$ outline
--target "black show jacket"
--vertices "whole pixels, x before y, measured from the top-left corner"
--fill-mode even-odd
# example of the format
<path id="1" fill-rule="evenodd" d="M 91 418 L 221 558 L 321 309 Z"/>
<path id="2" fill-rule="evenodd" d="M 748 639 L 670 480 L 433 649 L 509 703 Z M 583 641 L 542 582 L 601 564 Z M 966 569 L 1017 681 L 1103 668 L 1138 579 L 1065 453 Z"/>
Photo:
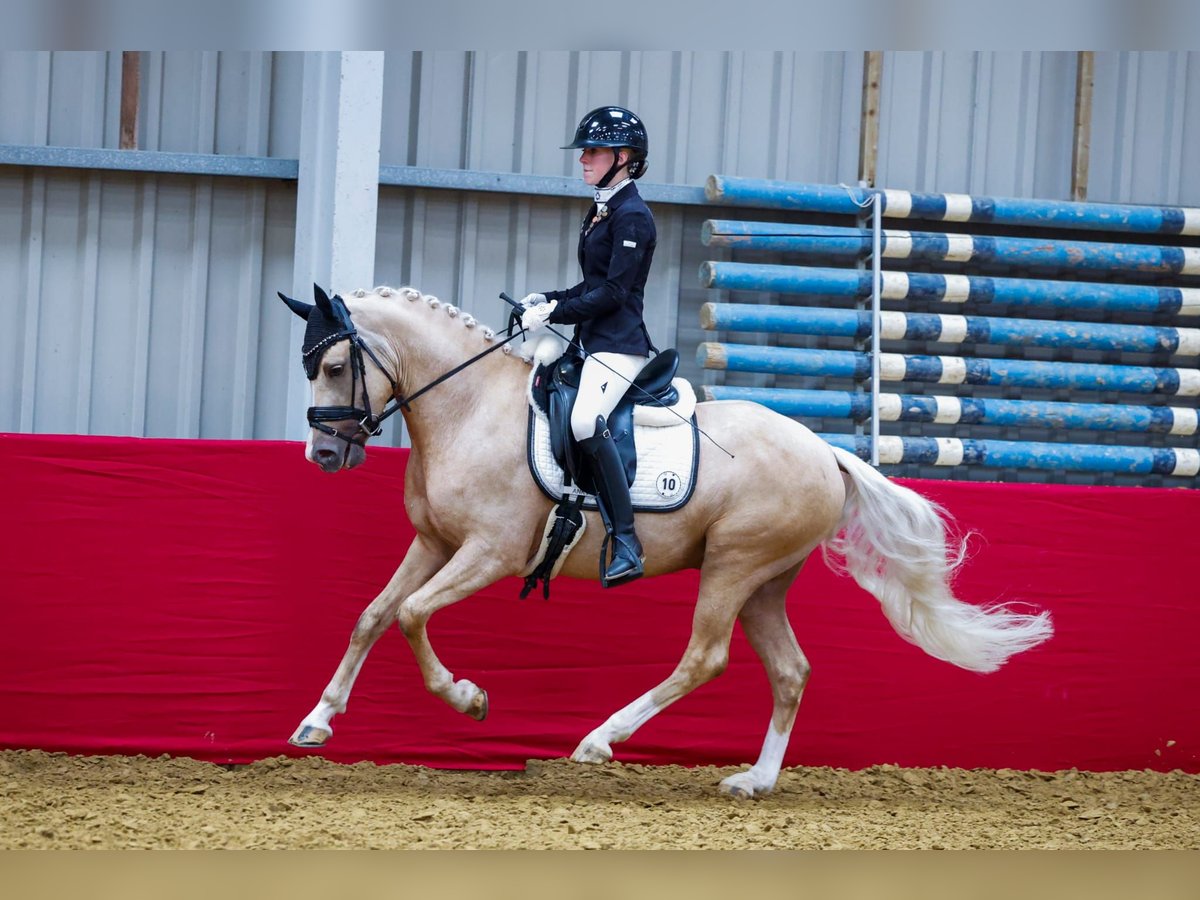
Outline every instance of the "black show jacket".
<path id="1" fill-rule="evenodd" d="M 653 348 L 643 322 L 644 291 L 656 244 L 656 229 L 652 214 L 637 190 L 636 183 L 631 183 L 616 193 L 607 205 L 606 214 L 592 226 L 597 206 L 591 206 L 581 228 L 578 255 L 584 281 L 566 290 L 544 292 L 548 299 L 559 301 L 549 319 L 552 324 L 575 324 L 575 340 L 588 352 L 615 352 L 647 356 Z"/>

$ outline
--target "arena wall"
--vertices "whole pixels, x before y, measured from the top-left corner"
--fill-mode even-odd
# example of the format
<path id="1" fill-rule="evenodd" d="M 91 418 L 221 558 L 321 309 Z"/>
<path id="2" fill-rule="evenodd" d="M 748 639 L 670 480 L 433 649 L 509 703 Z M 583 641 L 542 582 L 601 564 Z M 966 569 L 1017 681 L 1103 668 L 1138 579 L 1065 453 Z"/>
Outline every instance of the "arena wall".
<path id="1" fill-rule="evenodd" d="M 343 652 L 357 616 L 395 569 L 412 535 L 402 504 L 407 449 L 376 448 L 363 468 L 331 477 L 304 461 L 302 446 L 291 442 L 153 439 L 0 434 L 0 466 L 8 474 L 0 624 L 0 677 L 7 691 L 0 746 L 93 753 L 178 754 L 230 764 L 297 752 L 284 742 L 317 699 Z M 857 767 L 888 763 L 910 766 L 1200 770 L 1200 671 L 1193 662 L 1200 637 L 1192 547 L 1200 494 L 1193 490 L 907 480 L 906 484 L 948 509 L 975 538 L 956 587 L 970 602 L 1013 601 L 1051 610 L 1058 634 L 993 676 L 971 674 L 927 657 L 893 633 L 871 597 L 813 557 L 792 591 L 790 617 L 814 670 L 785 764 Z M 556 580 L 550 600 L 518 600 L 519 580 L 506 580 L 434 617 L 430 634 L 445 664 L 489 691 L 491 713 L 482 724 L 459 715 L 425 692 L 403 637 L 393 630 L 375 647 L 324 756 L 341 761 L 402 762 L 449 768 L 520 768 L 528 758 L 562 758 L 605 717 L 668 675 L 686 643 L 698 573 L 684 572 L 605 592 L 592 583 Z M 771 712 L 767 680 L 740 632 L 736 632 L 727 673 L 660 715 L 615 751 L 624 763 L 734 764 L 755 758 Z"/>

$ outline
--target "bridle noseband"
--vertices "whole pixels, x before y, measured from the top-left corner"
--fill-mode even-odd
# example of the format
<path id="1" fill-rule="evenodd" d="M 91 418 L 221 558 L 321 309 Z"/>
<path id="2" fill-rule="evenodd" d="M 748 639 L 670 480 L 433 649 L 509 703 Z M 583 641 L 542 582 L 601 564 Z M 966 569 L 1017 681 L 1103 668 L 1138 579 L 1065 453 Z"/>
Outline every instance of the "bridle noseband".
<path id="1" fill-rule="evenodd" d="M 354 439 L 360 432 L 364 434 L 363 440 L 381 433 L 383 422 L 401 408 L 406 407 L 407 403 L 396 398 L 399 386 L 371 349 L 355 330 L 351 329 L 331 336 L 310 349 L 304 356 L 320 353 L 342 340 L 350 340 L 350 359 L 352 383 L 350 406 L 308 407 L 307 419 L 311 427 L 326 434 L 350 443 L 357 443 Z M 373 414 L 366 382 L 366 372 L 363 356 L 364 352 L 389 381 L 393 397 L 392 402 L 377 416 Z M 348 438 L 336 429 L 323 423 L 351 419 L 357 422 L 358 430 Z M 362 385 L 363 408 L 354 405 L 360 380 Z"/>
<path id="2" fill-rule="evenodd" d="M 410 410 L 410 404 L 423 394 L 485 356 L 501 348 L 524 332 L 518 331 L 438 377 L 406 398 L 399 395 L 399 385 L 369 346 L 357 333 L 356 329 L 352 328 L 330 336 L 308 350 L 303 356 L 320 353 L 343 340 L 351 341 L 350 356 L 352 384 L 350 406 L 308 407 L 307 420 L 312 428 L 351 444 L 364 444 L 367 439 L 381 433 L 383 422 L 399 410 Z M 392 398 L 378 416 L 373 413 L 366 381 L 364 353 L 386 377 L 392 389 Z M 349 438 L 325 422 L 351 420 L 357 421 L 358 429 Z M 363 407 L 354 406 L 360 380 L 362 385 Z M 362 441 L 354 440 L 362 433 Z"/>

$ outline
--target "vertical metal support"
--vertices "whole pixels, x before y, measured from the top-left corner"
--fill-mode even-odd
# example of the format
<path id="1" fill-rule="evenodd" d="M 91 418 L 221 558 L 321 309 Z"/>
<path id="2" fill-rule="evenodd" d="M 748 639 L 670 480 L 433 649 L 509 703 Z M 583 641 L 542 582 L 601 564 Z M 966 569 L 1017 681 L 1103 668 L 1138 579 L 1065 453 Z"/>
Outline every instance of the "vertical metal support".
<path id="1" fill-rule="evenodd" d="M 122 56 L 122 66 L 120 112 L 119 149 L 138 149 L 139 104 L 141 63 L 141 53 L 134 51 L 123 51 Z"/>
<path id="2" fill-rule="evenodd" d="M 863 58 L 863 70 L 859 156 L 859 186 L 864 193 L 875 187 L 877 172 L 880 103 L 883 51 L 866 51 Z M 872 323 L 870 356 L 872 363 L 870 408 L 870 427 L 871 465 L 878 465 L 879 328 L 880 268 L 881 232 L 880 228 L 882 193 L 872 190 L 869 198 L 872 209 L 872 299 L 871 303 Z M 865 225 L 865 214 L 861 210 L 857 218 L 859 227 Z M 860 423 L 855 425 L 855 434 L 861 436 L 864 431 Z M 860 271 L 865 267 L 861 258 L 857 264 Z M 863 306 L 860 300 L 856 307 L 861 310 Z M 867 205 L 862 203 L 860 210 Z"/>
<path id="3" fill-rule="evenodd" d="M 858 230 L 869 227 L 867 216 L 869 208 L 873 202 L 873 194 L 865 181 L 859 181 L 858 186 L 859 190 L 854 194 L 854 201 L 857 208 L 855 220 Z M 874 265 L 869 254 L 860 253 L 855 260 L 855 268 L 858 273 L 865 272 L 868 264 Z M 865 427 L 862 421 L 855 419 L 853 423 L 854 435 L 859 438 L 869 433 L 869 428 Z M 867 339 L 855 336 L 854 347 L 856 352 L 869 353 Z M 860 296 L 855 296 L 855 312 L 862 312 L 868 308 L 865 299 Z M 855 395 L 865 393 L 866 389 L 862 381 L 856 379 L 852 390 Z M 866 201 L 861 203 L 858 199 L 859 195 L 865 197 Z"/>
<path id="4" fill-rule="evenodd" d="M 881 292 L 881 225 L 883 193 L 875 190 L 872 197 L 872 305 L 871 386 L 871 439 L 870 462 L 874 467 L 879 465 L 879 416 L 880 368 Z"/>
<path id="5" fill-rule="evenodd" d="M 313 283 L 341 292 L 374 284 L 383 86 L 384 53 L 380 51 L 306 52 L 303 66 L 300 150 L 292 290 L 297 298 L 312 303 Z M 291 325 L 286 435 L 291 439 L 307 440 L 306 414 L 311 392 L 297 357 L 304 333 L 304 321 L 289 314 Z"/>
<path id="6" fill-rule="evenodd" d="M 1093 73 L 1094 59 L 1094 51 L 1080 51 L 1077 55 L 1077 68 L 1072 163 L 1071 199 L 1080 202 L 1087 200 L 1090 154 L 1090 138 L 1092 115 L 1094 77 Z"/>

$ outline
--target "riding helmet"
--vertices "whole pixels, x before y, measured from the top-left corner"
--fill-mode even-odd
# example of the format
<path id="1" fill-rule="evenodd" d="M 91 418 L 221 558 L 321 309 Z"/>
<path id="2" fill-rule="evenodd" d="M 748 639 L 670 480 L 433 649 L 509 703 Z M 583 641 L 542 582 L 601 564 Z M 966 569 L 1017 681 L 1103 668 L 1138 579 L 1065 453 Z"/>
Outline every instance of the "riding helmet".
<path id="1" fill-rule="evenodd" d="M 646 169 L 648 152 L 648 139 L 645 127 L 639 117 L 629 110 L 618 106 L 604 106 L 595 109 L 585 115 L 577 127 L 573 141 L 561 149 L 577 149 L 589 147 L 628 148 L 633 151 L 634 159 L 629 165 L 629 175 L 634 178 L 640 177 Z"/>

